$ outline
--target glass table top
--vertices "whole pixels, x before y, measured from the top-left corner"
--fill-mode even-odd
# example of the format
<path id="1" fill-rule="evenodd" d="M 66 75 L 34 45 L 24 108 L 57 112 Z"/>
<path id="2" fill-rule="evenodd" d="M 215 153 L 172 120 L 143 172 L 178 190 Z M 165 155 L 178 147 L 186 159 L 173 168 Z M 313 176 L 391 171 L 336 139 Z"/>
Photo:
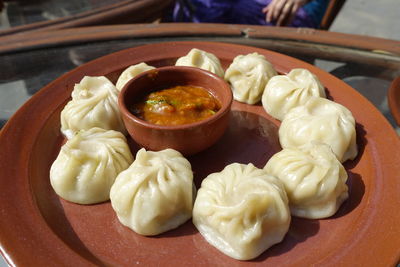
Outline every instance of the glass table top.
<path id="1" fill-rule="evenodd" d="M 362 38 L 358 36 L 315 31 L 286 29 L 288 28 L 274 29 L 262 28 L 257 26 L 217 25 L 167 25 L 148 24 L 144 25 L 120 25 L 103 27 L 81 28 L 69 30 L 61 30 L 18 38 L 0 39 L 0 130 L 16 111 L 33 95 L 46 85 L 67 72 L 87 62 L 102 56 L 127 48 L 153 43 L 176 41 L 209 41 L 234 43 L 263 48 L 291 56 L 315 65 L 342 80 L 358 91 L 376 106 L 396 131 L 400 134 L 400 129 L 389 110 L 387 100 L 387 92 L 393 79 L 400 75 L 400 42 L 374 38 Z M 372 43 L 378 44 L 374 50 Z M 394 47 L 386 51 L 385 47 Z M 0 266 L 4 265 L 0 258 Z"/>
<path id="2" fill-rule="evenodd" d="M 386 94 L 392 80 L 400 74 L 400 55 L 378 50 L 374 51 L 334 44 L 324 43 L 324 44 L 301 40 L 279 39 L 267 37 L 250 38 L 244 34 L 249 29 L 244 29 L 241 35 L 231 34 L 229 28 L 226 35 L 222 32 L 207 35 L 201 30 L 197 37 L 192 24 L 190 27 L 190 33 L 180 26 L 181 32 L 172 36 L 162 36 L 164 25 L 152 25 L 148 30 L 148 34 L 135 35 L 112 38 L 97 38 L 87 41 L 83 40 L 70 44 L 63 43 L 44 45 L 40 48 L 29 46 L 21 51 L 11 51 L 0 53 L 0 121 L 1 128 L 12 115 L 30 96 L 61 75 L 84 63 L 107 54 L 127 48 L 151 43 L 171 41 L 188 40 L 213 41 L 243 44 L 268 49 L 294 57 L 312 64 L 326 71 L 339 78 L 357 90 L 367 98 L 378 108 L 397 131 L 400 132 L 390 112 L 388 107 Z M 113 29 L 120 31 L 120 27 L 99 28 L 105 35 L 113 33 Z M 294 34 L 291 29 L 288 34 Z M 80 31 L 75 31 L 78 37 Z M 74 34 L 74 30 L 67 33 Z M 258 30 L 257 26 L 252 28 Z"/>
<path id="3" fill-rule="evenodd" d="M 67 1 L 54 0 L 50 1 L 41 1 L 37 2 L 23 1 L 14 1 L 6 2 L 5 9 L 6 14 L 10 27 L 13 27 L 27 24 L 59 18 L 67 16 L 70 16 L 94 9 L 112 4 L 118 2 L 114 0 L 88 1 Z"/>

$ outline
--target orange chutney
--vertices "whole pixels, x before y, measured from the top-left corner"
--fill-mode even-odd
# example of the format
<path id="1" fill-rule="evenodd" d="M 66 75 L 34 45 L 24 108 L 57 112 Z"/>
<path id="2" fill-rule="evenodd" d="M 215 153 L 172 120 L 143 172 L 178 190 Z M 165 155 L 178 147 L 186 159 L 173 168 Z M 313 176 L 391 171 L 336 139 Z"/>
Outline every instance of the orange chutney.
<path id="1" fill-rule="evenodd" d="M 176 86 L 171 88 L 165 89 L 151 93 L 145 97 L 142 101 L 134 104 L 130 109 L 133 114 L 141 119 L 154 124 L 161 125 L 178 125 L 187 124 L 199 121 L 214 115 L 221 107 L 220 102 L 211 94 L 205 89 L 201 87 L 191 86 Z"/>

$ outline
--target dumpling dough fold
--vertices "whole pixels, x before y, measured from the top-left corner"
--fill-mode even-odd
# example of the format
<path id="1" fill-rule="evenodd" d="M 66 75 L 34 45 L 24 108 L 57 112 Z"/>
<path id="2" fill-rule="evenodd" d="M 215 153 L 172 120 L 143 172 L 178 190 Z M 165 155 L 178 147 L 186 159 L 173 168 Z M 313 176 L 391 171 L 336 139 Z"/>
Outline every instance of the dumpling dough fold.
<path id="1" fill-rule="evenodd" d="M 93 128 L 86 131 L 81 131 L 62 146 L 58 156 L 51 166 L 50 173 L 50 181 L 53 188 L 58 195 L 69 201 L 81 204 L 91 204 L 109 200 L 110 189 L 116 178 L 119 173 L 129 167 L 133 160 L 133 157 L 131 153 L 125 137 L 122 133 L 111 130 L 106 130 L 99 128 Z"/>
<path id="2" fill-rule="evenodd" d="M 241 55 L 235 57 L 232 63 L 225 72 L 225 79 L 231 84 L 233 95 L 235 100 L 249 104 L 254 104 L 260 101 L 266 85 L 270 78 L 278 74 L 277 73 L 273 66 L 264 56 L 257 53 L 251 53 L 253 54 Z"/>
<path id="3" fill-rule="evenodd" d="M 128 169 L 119 174 L 110 192 L 111 204 L 121 223 L 141 235 L 156 235 L 175 228 L 187 221 L 192 215 L 193 198 L 194 194 L 193 175 L 189 161 L 185 158 L 177 151 L 172 149 L 168 149 L 156 152 L 142 149 L 138 151 L 135 160 Z"/>
<path id="4" fill-rule="evenodd" d="M 244 164 L 234 163 L 227 166 L 220 173 L 213 173 L 204 179 L 197 195 L 193 210 L 193 222 L 204 238 L 212 245 L 230 257 L 241 260 L 247 260 L 255 258 L 271 246 L 282 241 L 288 230 L 291 219 L 288 204 L 287 196 L 282 183 L 277 178 L 267 174 L 266 170 L 258 169 L 252 164 Z"/>
<path id="5" fill-rule="evenodd" d="M 61 131 L 68 139 L 74 136 L 79 130 L 87 130 L 94 127 L 98 127 L 107 130 L 114 130 L 119 131 L 125 134 L 126 130 L 124 125 L 122 119 L 118 105 L 118 94 L 119 92 L 113 84 L 105 76 L 94 77 L 86 76 L 79 82 L 81 83 L 75 85 L 71 95 L 72 99 L 67 104 L 61 112 Z"/>
<path id="6" fill-rule="evenodd" d="M 297 148 L 286 148 L 272 156 L 264 168 L 268 173 L 277 177 L 283 182 L 289 199 L 289 204 L 292 216 L 296 216 L 313 219 L 325 218 L 331 216 L 336 213 L 340 206 L 348 197 L 348 189 L 346 182 L 348 177 L 345 169 L 341 163 L 339 162 L 329 146 L 323 143 L 314 141 Z"/>
<path id="7" fill-rule="evenodd" d="M 303 105 L 313 96 L 326 98 L 324 87 L 316 76 L 306 69 L 296 68 L 298 69 L 293 69 L 286 75 L 280 75 L 272 77 L 266 85 L 262 98 L 262 104 L 267 113 L 279 120 L 282 120 L 287 113 L 293 108 Z"/>
<path id="8" fill-rule="evenodd" d="M 224 76 L 224 71 L 221 65 L 220 61 L 214 54 L 195 48 L 193 48 L 187 55 L 182 57 L 178 58 L 175 65 L 178 66 L 184 66 L 195 67 L 203 69 L 211 72 L 223 78 Z"/>
<path id="9" fill-rule="evenodd" d="M 342 105 L 326 99 L 318 97 L 312 97 L 302 106 L 291 109 L 284 118 L 279 129 L 279 138 L 282 148 L 295 148 L 303 145 L 313 140 L 328 144 L 341 163 L 349 159 L 354 159 L 357 155 L 356 133 L 355 120 L 352 114 L 347 108 Z"/>
<path id="10" fill-rule="evenodd" d="M 119 77 L 116 84 L 116 88 L 120 91 L 121 91 L 125 84 L 129 81 L 135 77 L 139 74 L 152 69 L 155 69 L 155 67 L 147 65 L 146 63 L 142 62 L 141 63 L 134 65 L 131 66 L 124 70 Z"/>

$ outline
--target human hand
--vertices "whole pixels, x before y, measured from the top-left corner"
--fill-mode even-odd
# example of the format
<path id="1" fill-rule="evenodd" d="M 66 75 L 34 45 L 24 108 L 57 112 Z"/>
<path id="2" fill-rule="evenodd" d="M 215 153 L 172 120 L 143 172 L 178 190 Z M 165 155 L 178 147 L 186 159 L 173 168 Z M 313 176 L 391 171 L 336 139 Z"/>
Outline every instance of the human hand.
<path id="1" fill-rule="evenodd" d="M 295 15 L 299 8 L 308 2 L 308 0 L 272 0 L 271 3 L 262 9 L 262 12 L 266 14 L 266 22 L 276 22 L 276 26 L 282 26 L 290 24 Z"/>

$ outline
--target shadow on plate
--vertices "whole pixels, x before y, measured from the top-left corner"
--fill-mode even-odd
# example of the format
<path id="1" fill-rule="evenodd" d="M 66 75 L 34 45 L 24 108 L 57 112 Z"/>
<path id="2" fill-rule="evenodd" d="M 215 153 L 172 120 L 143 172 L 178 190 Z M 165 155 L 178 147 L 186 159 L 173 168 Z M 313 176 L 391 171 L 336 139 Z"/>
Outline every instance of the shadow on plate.
<path id="1" fill-rule="evenodd" d="M 292 221 L 288 232 L 283 240 L 279 243 L 273 246 L 268 249 L 255 259 L 247 261 L 237 261 L 224 254 L 210 244 L 200 235 L 193 236 L 192 239 L 194 245 L 199 252 L 206 257 L 210 264 L 217 266 L 243 266 L 247 262 L 251 262 L 255 263 L 264 262 L 268 258 L 275 257 L 286 253 L 290 251 L 298 244 L 304 242 L 309 238 L 317 234 L 319 230 L 319 220 L 311 220 L 292 217 Z"/>
<path id="2" fill-rule="evenodd" d="M 305 242 L 309 238 L 317 234 L 320 228 L 320 224 L 319 220 L 313 220 L 305 219 L 294 217 L 292 219 L 289 230 L 285 237 L 283 241 L 273 246 L 266 251 L 254 260 L 253 261 L 257 262 L 261 262 L 266 260 L 267 258 L 272 257 L 278 256 L 292 250 L 297 244 Z"/>
<path id="3" fill-rule="evenodd" d="M 341 206 L 337 213 L 328 219 L 333 219 L 341 217 L 346 215 L 352 211 L 360 204 L 365 193 L 365 185 L 360 175 L 352 172 L 351 171 L 347 171 L 348 175 L 347 186 L 348 184 L 349 192 L 349 197 Z"/>
<path id="4" fill-rule="evenodd" d="M 234 110 L 231 114 L 230 122 L 227 130 L 218 142 L 208 149 L 198 154 L 192 156 L 188 158 L 191 163 L 194 174 L 195 183 L 198 189 L 203 179 L 212 173 L 222 171 L 224 167 L 232 163 L 240 163 L 245 164 L 252 163 L 259 168 L 263 168 L 266 163 L 272 155 L 281 150 L 278 135 L 278 126 L 264 117 L 250 112 Z"/>
<path id="5" fill-rule="evenodd" d="M 368 142 L 365 136 L 367 132 L 362 124 L 356 122 L 356 135 L 357 133 L 356 141 L 357 145 L 358 153 L 355 159 L 353 160 L 349 160 L 343 163 L 343 166 L 347 169 L 345 170 L 350 170 L 354 168 L 358 164 L 364 153 L 365 149 L 366 146 Z"/>
<path id="6" fill-rule="evenodd" d="M 37 139 L 32 151 L 31 161 L 29 171 L 30 183 L 33 196 L 43 218 L 54 233 L 77 254 L 98 266 L 104 266 L 104 263 L 94 256 L 81 240 L 66 215 L 64 201 L 59 198 L 55 193 L 52 188 L 49 181 L 49 172 L 51 165 L 58 155 L 61 145 L 65 141 L 59 130 L 59 112 L 54 112 L 47 121 Z M 83 210 L 81 214 L 83 219 L 86 217 Z M 77 205 L 70 202 L 68 205 Z"/>
<path id="7" fill-rule="evenodd" d="M 62 200 L 55 194 L 49 182 L 49 170 L 58 153 L 64 139 L 59 130 L 59 112 L 54 112 L 46 122 L 32 152 L 32 159 L 30 171 L 30 182 L 37 205 L 45 221 L 55 234 L 76 253 L 91 262 L 99 266 L 104 266 L 104 263 L 91 252 L 92 248 L 87 248 L 87 238 L 95 238 L 94 243 L 104 246 L 118 246 L 122 249 L 127 249 L 127 242 L 136 241 L 138 246 L 153 244 L 156 239 L 163 243 L 170 239 L 181 238 L 192 241 L 196 247 L 201 246 L 200 250 L 208 251 L 208 256 L 214 260 L 221 256 L 220 252 L 210 253 L 210 245 L 200 236 L 190 220 L 176 229 L 155 237 L 148 238 L 138 235 L 118 222 L 109 202 L 93 205 L 79 205 Z M 272 155 L 281 150 L 278 135 L 278 126 L 266 118 L 251 112 L 234 110 L 231 115 L 229 127 L 223 137 L 213 146 L 199 154 L 189 157 L 195 176 L 195 182 L 198 188 L 203 179 L 211 173 L 221 171 L 226 165 L 236 162 L 247 164 L 252 162 L 257 168 L 262 168 Z M 289 231 L 283 242 L 272 247 L 253 261 L 262 261 L 269 257 L 280 255 L 292 249 L 298 244 L 317 234 L 320 227 L 319 220 L 308 220 L 293 217 Z M 359 205 L 365 190 L 362 179 L 358 174 L 349 172 L 350 199 L 334 217 L 344 216 Z M 356 160 L 360 158 L 366 144 L 365 133 L 363 126 L 357 124 L 357 131 L 360 154 Z M 109 235 L 93 235 L 95 233 L 109 230 L 112 237 L 125 236 L 126 240 L 116 243 L 103 241 Z M 135 143 L 130 142 L 132 153 L 136 153 L 139 148 Z M 350 167 L 358 163 L 349 162 Z"/>

